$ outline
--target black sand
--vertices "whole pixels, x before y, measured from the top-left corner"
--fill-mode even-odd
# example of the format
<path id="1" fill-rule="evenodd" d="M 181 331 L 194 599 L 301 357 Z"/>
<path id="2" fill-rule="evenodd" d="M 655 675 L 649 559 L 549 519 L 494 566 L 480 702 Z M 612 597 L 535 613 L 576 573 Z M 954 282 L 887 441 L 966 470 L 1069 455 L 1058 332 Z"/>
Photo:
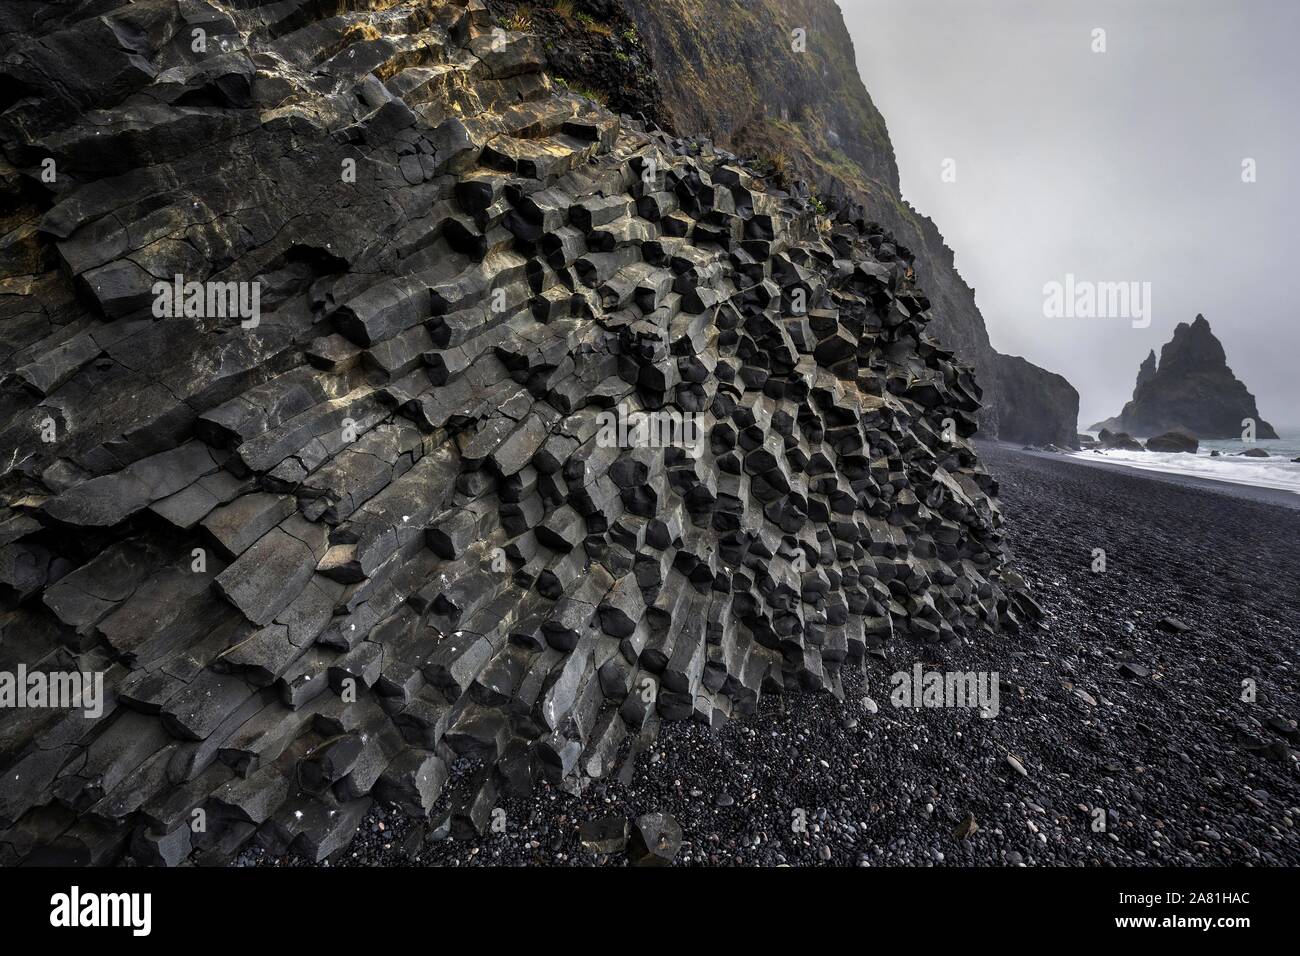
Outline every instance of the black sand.
<path id="1" fill-rule="evenodd" d="M 847 680 L 844 703 L 829 696 L 765 699 L 759 715 L 712 732 L 696 724 L 666 724 L 656 746 L 640 757 L 634 783 L 597 782 L 578 797 L 542 785 L 529 800 L 502 802 L 504 831 L 466 840 L 440 839 L 390 806 L 372 809 L 354 842 L 330 864 L 624 864 L 624 854 L 594 857 L 578 843 L 577 825 L 608 814 L 632 816 L 656 809 L 674 814 L 686 835 L 678 864 L 804 864 L 863 865 L 1002 864 L 1297 865 L 1300 861 L 1300 779 L 1291 745 L 1300 745 L 1292 720 L 1300 716 L 1296 658 L 1300 641 L 1300 512 L 1239 490 L 984 446 L 985 461 L 1001 481 L 1008 545 L 1048 616 L 1040 630 L 980 639 L 951 651 L 934 651 L 896 639 L 883 661 L 868 659 L 866 679 Z M 899 710 L 890 705 L 890 675 L 919 661 L 933 669 L 997 671 L 1001 674 L 1000 714 L 990 720 L 964 709 Z M 1158 623 L 1171 614 L 1190 627 L 1184 634 L 1168 634 Z M 980 829 L 964 840 L 953 833 L 970 814 Z M 1094 547 L 1106 551 L 1107 572 L 1092 572 Z M 253 850 L 240 862 L 288 865 Z M 1254 681 L 1255 701 L 1242 700 L 1245 680 Z M 868 694 L 878 707 L 873 713 L 860 703 Z"/>

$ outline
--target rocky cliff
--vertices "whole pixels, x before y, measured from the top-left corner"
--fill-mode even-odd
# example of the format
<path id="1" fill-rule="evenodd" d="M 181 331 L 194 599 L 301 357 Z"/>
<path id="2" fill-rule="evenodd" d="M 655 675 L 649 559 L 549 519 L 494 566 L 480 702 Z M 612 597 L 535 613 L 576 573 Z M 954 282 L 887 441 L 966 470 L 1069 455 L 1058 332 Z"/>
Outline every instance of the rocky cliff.
<path id="1" fill-rule="evenodd" d="M 1124 407 L 1119 416 L 1094 424 L 1093 430 L 1107 429 L 1142 436 L 1155 436 L 1174 431 L 1184 431 L 1200 439 L 1233 439 L 1242 437 L 1246 419 L 1255 421 L 1255 438 L 1274 439 L 1278 437 L 1272 426 L 1261 417 L 1254 397 L 1228 366 L 1224 349 L 1205 318 L 1198 314 L 1192 323 L 1179 323 L 1171 340 L 1162 348 L 1158 365 L 1153 351 L 1141 365 L 1132 399 Z"/>
<path id="2" fill-rule="evenodd" d="M 1135 385 L 1135 392 L 1143 387 L 1155 374 L 1158 364 L 1156 355 L 1154 350 L 1150 350 L 1147 356 L 1140 365 Z"/>
<path id="3" fill-rule="evenodd" d="M 588 12 L 587 32 L 608 30 L 613 41 L 606 56 L 587 38 L 575 47 L 572 31 L 560 33 L 546 3 L 524 4 L 492 0 L 503 17 L 527 13 L 552 39 L 549 56 L 562 67 L 583 73 L 584 83 L 645 106 L 648 116 L 683 135 L 704 135 L 741 154 L 757 157 L 811 193 L 819 203 L 882 222 L 915 264 L 921 285 L 932 301 L 935 333 L 978 371 L 985 394 L 980 420 L 983 437 L 1076 447 L 1078 394 L 1064 378 L 994 350 L 972 290 L 955 270 L 953 254 L 934 223 L 901 199 L 898 172 L 886 125 L 860 79 L 853 44 L 835 0 L 575 0 L 574 7 Z M 795 29 L 804 30 L 805 47 L 793 50 Z M 645 60 L 629 85 L 626 65 Z"/>
<path id="4" fill-rule="evenodd" d="M 996 488 L 970 445 L 979 392 L 970 370 L 926 333 L 931 307 L 889 233 L 873 222 L 830 217 L 704 142 L 677 143 L 552 82 L 538 36 L 498 25 L 479 0 L 245 3 L 103 0 L 75 4 L 18 0 L 0 8 L 0 177 L 4 226 L 0 254 L 0 651 L 0 863 L 226 862 L 248 841 L 321 859 L 345 847 L 373 798 L 394 802 L 447 828 L 486 828 L 501 793 L 525 791 L 540 777 L 570 788 L 634 765 L 663 720 L 720 721 L 752 712 L 764 692 L 838 690 L 840 671 L 888 640 L 956 642 L 1037 612 L 1003 567 Z M 443 791 L 452 765 L 471 775 L 465 788 Z"/>

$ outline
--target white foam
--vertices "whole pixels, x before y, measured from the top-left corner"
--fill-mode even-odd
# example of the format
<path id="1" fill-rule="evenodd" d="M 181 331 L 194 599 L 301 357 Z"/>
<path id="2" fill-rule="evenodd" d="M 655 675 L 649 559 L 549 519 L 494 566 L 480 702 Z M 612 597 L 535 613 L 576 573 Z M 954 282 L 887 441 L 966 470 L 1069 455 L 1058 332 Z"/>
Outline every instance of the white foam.
<path id="1" fill-rule="evenodd" d="M 1212 457 L 1209 449 L 1202 448 L 1196 454 L 1114 450 L 1074 452 L 1070 456 L 1086 460 L 1104 460 L 1139 470 L 1155 471 L 1204 478 L 1257 487 L 1281 490 L 1300 494 L 1300 464 L 1281 456 L 1262 458 L 1243 457 L 1235 454 L 1223 453 L 1218 457 Z"/>

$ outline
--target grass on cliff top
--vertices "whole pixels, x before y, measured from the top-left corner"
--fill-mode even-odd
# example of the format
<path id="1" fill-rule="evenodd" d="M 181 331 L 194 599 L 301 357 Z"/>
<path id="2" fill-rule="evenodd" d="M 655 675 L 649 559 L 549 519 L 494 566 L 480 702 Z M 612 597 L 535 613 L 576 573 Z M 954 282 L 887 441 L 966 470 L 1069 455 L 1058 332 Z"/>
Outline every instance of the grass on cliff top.
<path id="1" fill-rule="evenodd" d="M 520 5 L 513 15 L 503 18 L 501 24 L 505 29 L 516 32 L 528 32 L 532 26 L 532 9 L 527 5 Z"/>
<path id="2" fill-rule="evenodd" d="M 590 14 L 584 11 L 577 11 L 572 0 L 554 0 L 551 6 L 551 11 L 569 21 L 575 21 L 591 32 L 604 36 L 612 36 L 613 28 L 597 20 Z"/>
<path id="3" fill-rule="evenodd" d="M 554 83 L 562 89 L 594 101 L 607 108 L 609 103 L 609 95 L 602 91 L 582 86 L 559 76 L 553 76 Z"/>

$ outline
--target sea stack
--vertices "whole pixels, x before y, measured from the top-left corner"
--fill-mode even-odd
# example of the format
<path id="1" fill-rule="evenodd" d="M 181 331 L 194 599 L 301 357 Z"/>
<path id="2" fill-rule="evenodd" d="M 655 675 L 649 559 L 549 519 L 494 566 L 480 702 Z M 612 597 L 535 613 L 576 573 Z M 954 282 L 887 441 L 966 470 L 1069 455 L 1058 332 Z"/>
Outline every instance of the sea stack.
<path id="1" fill-rule="evenodd" d="M 1162 349 L 1157 366 L 1153 351 L 1140 367 L 1132 400 L 1125 405 L 1119 416 L 1094 424 L 1093 430 L 1123 431 L 1138 436 L 1155 436 L 1174 431 L 1185 432 L 1203 440 L 1237 438 L 1242 435 L 1244 419 L 1255 421 L 1255 438 L 1276 440 L 1277 434 L 1271 425 L 1260 416 L 1255 398 L 1228 366 L 1224 349 L 1204 316 L 1198 314 L 1192 323 L 1179 323 L 1172 338 Z"/>

